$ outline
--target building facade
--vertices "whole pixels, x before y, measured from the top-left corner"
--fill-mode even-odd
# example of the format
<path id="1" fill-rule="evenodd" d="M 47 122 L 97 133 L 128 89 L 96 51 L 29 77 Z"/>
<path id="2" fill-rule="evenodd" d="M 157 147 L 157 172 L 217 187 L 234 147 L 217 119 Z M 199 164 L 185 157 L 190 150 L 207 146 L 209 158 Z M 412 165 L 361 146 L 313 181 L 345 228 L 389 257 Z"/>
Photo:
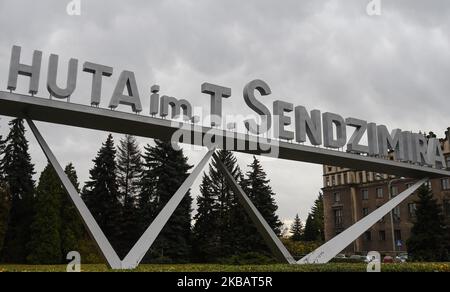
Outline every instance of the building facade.
<path id="1" fill-rule="evenodd" d="M 360 171 L 325 165 L 323 169 L 323 194 L 324 206 L 325 238 L 326 242 L 388 201 L 391 195 L 395 196 L 414 184 L 416 180 L 405 178 L 398 178 L 394 176 L 366 171 Z M 391 214 L 387 214 L 383 219 L 378 222 L 343 251 L 349 254 L 363 254 L 369 251 L 377 251 L 383 254 L 392 254 L 407 251 L 406 241 L 409 237 L 415 218 L 417 194 L 413 194 L 393 210 L 392 215 L 393 220 L 391 222 Z M 436 199 L 443 208 L 444 215 L 450 222 L 450 177 L 430 179 L 430 186 Z M 439 139 L 448 164 L 450 166 L 450 128 L 448 128 L 443 139 Z"/>

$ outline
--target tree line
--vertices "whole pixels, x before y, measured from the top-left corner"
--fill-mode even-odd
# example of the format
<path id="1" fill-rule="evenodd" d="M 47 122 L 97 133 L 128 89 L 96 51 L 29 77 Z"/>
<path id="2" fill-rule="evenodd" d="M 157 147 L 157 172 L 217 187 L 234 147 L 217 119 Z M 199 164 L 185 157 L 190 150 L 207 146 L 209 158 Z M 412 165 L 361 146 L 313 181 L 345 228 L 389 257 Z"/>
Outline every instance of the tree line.
<path id="1" fill-rule="evenodd" d="M 74 207 L 50 163 L 40 174 L 38 182 L 33 181 L 35 171 L 30 156 L 23 121 L 15 118 L 9 123 L 10 132 L 4 140 L 0 135 L 0 261 L 15 263 L 51 264 L 65 262 L 65 255 L 72 250 L 80 251 L 83 260 L 99 260 L 99 256 Z M 147 144 L 142 151 L 134 137 L 127 135 L 116 146 L 111 133 L 102 144 L 93 161 L 93 165 L 89 172 L 89 179 L 81 189 L 74 166 L 70 163 L 65 167 L 65 171 L 119 256 L 123 258 L 187 177 L 192 167 L 182 150 L 174 150 L 170 143 L 156 140 L 154 145 Z M 250 253 L 254 256 L 272 258 L 269 250 L 217 167 L 217 162 L 213 159 L 203 175 L 197 200 L 197 212 L 193 213 L 193 199 L 190 190 L 175 211 L 144 258 L 144 262 L 215 262 Z M 254 157 L 246 172 L 242 171 L 232 152 L 220 150 L 218 156 L 253 202 L 276 234 L 280 236 L 282 224 L 276 214 L 277 208 L 275 197 L 261 163 Z"/>

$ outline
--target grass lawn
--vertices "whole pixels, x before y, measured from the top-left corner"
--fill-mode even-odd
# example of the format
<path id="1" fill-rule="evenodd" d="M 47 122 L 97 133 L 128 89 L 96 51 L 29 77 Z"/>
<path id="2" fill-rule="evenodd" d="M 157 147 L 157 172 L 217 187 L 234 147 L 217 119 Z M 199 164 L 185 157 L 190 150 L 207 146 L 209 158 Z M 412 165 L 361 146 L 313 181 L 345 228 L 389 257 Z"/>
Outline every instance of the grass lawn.
<path id="1" fill-rule="evenodd" d="M 358 263 L 330 263 L 319 265 L 288 265 L 284 264 L 262 265 L 230 265 L 208 264 L 145 264 L 141 265 L 134 271 L 141 272 L 366 272 L 366 265 Z M 381 268 L 381 272 L 450 272 L 450 263 L 405 263 L 401 264 L 383 264 Z M 4 265 L 0 264 L 0 272 L 66 272 L 66 265 Z M 86 264 L 81 266 L 82 271 L 87 272 L 105 272 L 112 271 L 105 265 Z"/>

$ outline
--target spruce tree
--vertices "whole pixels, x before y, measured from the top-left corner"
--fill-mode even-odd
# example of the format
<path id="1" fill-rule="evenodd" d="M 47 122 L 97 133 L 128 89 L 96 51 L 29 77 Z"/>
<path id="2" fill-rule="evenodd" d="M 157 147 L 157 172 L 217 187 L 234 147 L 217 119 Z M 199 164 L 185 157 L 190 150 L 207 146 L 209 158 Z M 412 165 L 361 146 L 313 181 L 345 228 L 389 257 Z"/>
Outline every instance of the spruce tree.
<path id="1" fill-rule="evenodd" d="M 301 241 L 303 237 L 303 225 L 300 218 L 298 214 L 296 214 L 293 224 L 291 226 L 290 230 L 291 234 L 290 239 L 294 241 Z"/>
<path id="2" fill-rule="evenodd" d="M 0 255 L 2 250 L 5 236 L 7 229 L 9 215 L 10 205 L 10 198 L 6 184 L 4 182 L 0 181 Z"/>
<path id="3" fill-rule="evenodd" d="M 240 201 L 238 194 L 233 191 L 229 193 L 230 198 L 229 221 L 228 225 L 229 227 L 229 235 L 227 235 L 225 239 L 230 239 L 225 241 L 230 248 L 232 252 L 226 255 L 235 255 L 240 257 L 243 256 L 248 257 L 247 253 L 255 253 L 262 252 L 266 253 L 268 250 L 262 238 L 248 215 L 245 210 Z M 238 171 L 238 175 L 237 181 L 245 193 L 248 193 L 248 187 L 247 182 L 238 165 L 236 163 L 236 168 Z"/>
<path id="4" fill-rule="evenodd" d="M 310 213 L 309 213 L 305 224 L 304 235 L 304 240 L 309 241 L 324 241 L 324 217 L 323 200 L 323 196 L 320 192 L 318 197 L 315 201 Z"/>
<path id="5" fill-rule="evenodd" d="M 6 144 L 5 146 L 6 141 L 4 140 L 3 139 L 2 135 L 0 135 L 0 163 L 3 160 L 5 148 Z M 4 170 L 1 163 L 0 164 L 0 182 L 4 182 Z"/>
<path id="6" fill-rule="evenodd" d="M 278 207 L 274 199 L 275 194 L 273 192 L 269 184 L 269 181 L 259 161 L 256 157 L 253 157 L 253 162 L 249 165 L 250 169 L 247 173 L 247 177 L 243 183 L 243 189 L 264 218 L 278 237 L 281 233 L 281 228 L 282 224 L 276 214 Z M 252 246 L 254 252 L 255 251 L 268 252 L 268 248 L 252 222 L 250 222 L 252 228 L 249 231 L 249 235 L 248 237 L 249 241 L 248 245 Z"/>
<path id="7" fill-rule="evenodd" d="M 61 187 L 59 179 L 51 164 L 47 164 L 44 170 L 41 174 L 36 192 L 35 214 L 33 222 L 31 226 L 31 240 L 29 243 L 30 254 L 26 257 L 28 262 L 34 264 L 56 264 L 61 263 L 62 258 L 61 247 L 61 234 L 60 236 L 61 224 L 60 210 L 61 208 Z"/>
<path id="8" fill-rule="evenodd" d="M 204 173 L 200 187 L 200 193 L 202 194 L 197 197 L 197 214 L 194 216 L 195 224 L 193 228 L 193 252 L 196 261 L 203 262 L 208 262 L 216 257 L 220 249 L 220 239 L 218 235 L 219 211 L 217 199 L 212 189 L 212 182 L 209 176 Z"/>
<path id="9" fill-rule="evenodd" d="M 315 224 L 318 231 L 318 240 L 323 242 L 325 240 L 324 221 L 324 211 L 323 198 L 323 194 L 319 192 L 318 198 L 315 200 L 314 205 L 312 209 L 312 212 Z"/>
<path id="10" fill-rule="evenodd" d="M 411 231 L 411 235 L 407 243 L 408 252 L 414 261 L 446 261 L 450 260 L 449 256 L 450 252 L 447 240 L 449 231 L 445 224 L 441 208 L 438 204 L 431 191 L 427 186 L 423 185 L 418 189 L 418 201 L 416 201 L 416 216 L 414 225 Z"/>
<path id="11" fill-rule="evenodd" d="M 118 170 L 117 175 L 119 191 L 121 196 L 121 200 L 123 204 L 122 220 L 121 225 L 121 246 L 120 250 L 121 256 L 125 256 L 135 243 L 139 236 L 137 210 L 137 197 L 139 193 L 141 175 L 142 171 L 141 154 L 136 140 L 133 136 L 125 135 L 124 139 L 121 140 L 118 148 L 117 161 L 117 166 Z"/>
<path id="12" fill-rule="evenodd" d="M 152 170 L 153 168 L 152 158 L 147 155 L 152 148 L 148 145 L 144 148 L 145 152 L 143 156 L 142 174 L 141 175 L 140 192 L 137 201 L 138 217 L 137 221 L 138 225 L 138 233 L 141 234 L 147 229 L 149 225 L 156 216 L 157 215 L 156 210 L 158 204 L 156 194 L 158 179 L 154 174 Z"/>
<path id="13" fill-rule="evenodd" d="M 4 172 L 0 164 L 0 256 L 3 246 L 4 238 L 6 233 L 9 214 L 10 206 L 10 199 L 6 182 L 4 180 Z M 4 154 L 5 142 L 0 134 L 0 162 Z"/>
<path id="14" fill-rule="evenodd" d="M 188 165 L 187 160 L 182 151 L 173 149 L 171 143 L 155 140 L 155 146 L 151 146 L 147 145 L 143 156 L 144 162 L 143 176 L 149 185 L 143 186 L 142 193 L 148 190 L 151 194 L 141 194 L 140 206 L 142 209 L 151 211 L 152 215 L 150 221 L 142 223 L 141 230 L 147 228 L 153 218 L 160 212 L 188 176 L 188 171 L 192 166 Z M 192 199 L 189 191 L 183 199 L 161 232 L 153 245 L 147 258 L 152 258 L 157 260 L 172 261 L 186 261 L 190 259 L 191 255 L 191 223 Z M 150 203 L 152 206 L 145 205 Z"/>
<path id="15" fill-rule="evenodd" d="M 115 159 L 116 151 L 112 135 L 110 133 L 107 139 L 102 145 L 96 157 L 93 161 L 94 165 L 90 172 L 90 179 L 85 185 L 83 192 L 83 199 L 102 230 L 111 243 L 115 250 L 118 251 L 120 246 L 120 234 L 121 212 L 122 207 L 120 201 L 120 195 L 118 189 L 117 178 L 116 174 L 117 168 Z"/>
<path id="16" fill-rule="evenodd" d="M 218 230 L 219 250 L 218 254 L 219 258 L 231 257 L 232 255 L 241 253 L 240 249 L 241 245 L 236 244 L 239 239 L 234 236 L 237 236 L 236 227 L 233 223 L 239 220 L 244 225 L 242 218 L 233 217 L 233 209 L 236 210 L 235 206 L 237 205 L 232 189 L 222 173 L 218 169 L 218 163 L 214 157 L 211 164 L 209 173 L 212 183 L 212 190 L 217 199 L 218 209 Z M 217 152 L 217 158 L 219 158 L 237 182 L 242 176 L 242 172 L 237 164 L 237 160 L 230 151 L 221 150 Z"/>
<path id="17" fill-rule="evenodd" d="M 197 201 L 198 207 L 198 211 L 195 217 L 196 221 L 194 228 L 195 245 L 200 252 L 196 257 L 212 261 L 216 261 L 223 258 L 241 254 L 249 251 L 253 248 L 249 244 L 249 235 L 248 230 L 252 230 L 251 222 L 244 210 L 238 201 L 238 197 L 233 191 L 223 175 L 218 169 L 218 163 L 214 157 L 209 168 L 209 175 L 204 175 L 201 193 Z M 230 151 L 221 150 L 217 152 L 217 158 L 221 160 L 225 166 L 230 172 L 236 181 L 238 181 L 245 190 L 246 187 L 243 176 L 236 159 Z"/>
<path id="18" fill-rule="evenodd" d="M 304 240 L 307 241 L 314 241 L 318 240 L 319 233 L 313 217 L 312 213 L 309 213 L 306 220 L 305 224 L 304 233 Z"/>
<path id="19" fill-rule="evenodd" d="M 61 186 L 59 194 L 61 199 L 61 208 L 60 212 L 61 216 L 61 228 L 60 232 L 61 236 L 61 249 L 63 258 L 65 258 L 68 252 L 73 251 L 79 251 L 81 242 L 86 235 L 87 235 L 80 216 L 77 211 L 75 206 L 69 196 L 61 184 Z M 65 168 L 65 173 L 77 191 L 79 193 L 79 186 L 78 177 L 75 169 L 72 163 L 69 163 Z"/>
<path id="20" fill-rule="evenodd" d="M 32 177 L 34 173 L 34 167 L 31 162 L 31 158 L 28 152 L 28 142 L 25 137 L 25 128 L 21 119 L 14 119 L 9 123 L 10 129 L 9 135 L 6 139 L 6 144 L 3 157 L 0 166 L 4 174 L 4 179 L 9 189 L 10 202 L 11 206 L 9 214 L 9 220 L 1 257 L 4 262 L 24 263 L 26 261 L 27 251 L 26 246 L 30 239 L 30 228 L 33 217 L 34 187 L 34 181 Z"/>
<path id="21" fill-rule="evenodd" d="M 276 214 L 276 211 L 278 208 L 274 199 L 274 194 L 269 184 L 270 182 L 259 161 L 256 157 L 253 157 L 253 163 L 249 165 L 250 169 L 247 173 L 246 186 L 246 191 L 247 195 L 251 198 L 255 206 L 276 234 L 280 236 L 282 224 Z"/>

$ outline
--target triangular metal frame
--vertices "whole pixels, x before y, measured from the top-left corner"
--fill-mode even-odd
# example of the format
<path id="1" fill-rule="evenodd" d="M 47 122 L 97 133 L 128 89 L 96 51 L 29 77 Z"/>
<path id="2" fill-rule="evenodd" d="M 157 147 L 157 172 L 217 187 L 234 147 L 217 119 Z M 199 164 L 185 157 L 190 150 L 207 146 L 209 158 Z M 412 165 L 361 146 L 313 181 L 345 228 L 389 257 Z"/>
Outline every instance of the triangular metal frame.
<path id="1" fill-rule="evenodd" d="M 31 119 L 26 119 L 28 124 L 47 158 L 53 167 L 75 206 L 91 236 L 109 265 L 113 269 L 133 269 L 137 267 L 181 201 L 209 160 L 213 155 L 217 162 L 218 170 L 224 175 L 227 182 L 238 197 L 240 202 L 267 244 L 278 260 L 285 263 L 293 264 L 326 263 L 330 260 L 403 201 L 415 192 L 428 178 L 422 179 L 386 203 L 376 210 L 298 261 L 295 260 L 242 189 L 223 163 L 214 153 L 215 149 L 209 150 L 200 162 L 186 179 L 132 248 L 122 261 L 120 259 L 89 210 L 72 184 L 44 139 Z"/>
<path id="2" fill-rule="evenodd" d="M 32 120 L 27 119 L 27 122 L 43 151 L 50 163 L 53 167 L 81 217 L 90 235 L 109 265 L 113 269 L 132 269 L 136 268 L 151 246 L 185 195 L 191 187 L 193 183 L 209 160 L 215 151 L 210 149 L 200 162 L 194 169 L 160 212 L 122 261 L 121 260 L 101 229 L 89 210 L 70 181 L 56 158 L 37 128 Z"/>
<path id="3" fill-rule="evenodd" d="M 423 184 L 429 179 L 427 178 L 423 178 L 410 187 L 381 206 L 365 217 L 346 229 L 341 233 L 325 243 L 318 248 L 301 259 L 296 263 L 301 264 L 322 264 L 328 262 L 371 227 L 375 224 L 402 202 L 411 195 Z"/>

